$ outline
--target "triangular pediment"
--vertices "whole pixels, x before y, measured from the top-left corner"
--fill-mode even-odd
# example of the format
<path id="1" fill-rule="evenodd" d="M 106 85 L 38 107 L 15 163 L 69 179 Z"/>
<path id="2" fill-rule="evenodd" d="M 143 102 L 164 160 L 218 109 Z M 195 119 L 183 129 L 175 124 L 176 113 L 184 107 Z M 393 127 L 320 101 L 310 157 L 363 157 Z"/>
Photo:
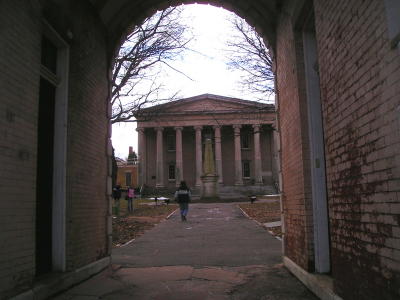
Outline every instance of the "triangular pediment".
<path id="1" fill-rule="evenodd" d="M 168 103 L 152 107 L 150 110 L 154 111 L 158 110 L 158 113 L 164 114 L 185 113 L 193 113 L 200 112 L 198 113 L 211 112 L 215 113 L 222 112 L 228 112 L 248 111 L 257 110 L 268 105 L 253 101 L 250 101 L 227 97 L 207 94 L 184 99 L 178 100 Z"/>
<path id="2" fill-rule="evenodd" d="M 248 106 L 233 102 L 222 101 L 214 99 L 210 99 L 204 98 L 206 99 L 199 99 L 195 101 L 178 103 L 168 108 L 164 111 L 169 113 L 176 112 L 190 112 L 219 111 L 233 111 L 242 110 L 246 108 L 248 109 Z"/>

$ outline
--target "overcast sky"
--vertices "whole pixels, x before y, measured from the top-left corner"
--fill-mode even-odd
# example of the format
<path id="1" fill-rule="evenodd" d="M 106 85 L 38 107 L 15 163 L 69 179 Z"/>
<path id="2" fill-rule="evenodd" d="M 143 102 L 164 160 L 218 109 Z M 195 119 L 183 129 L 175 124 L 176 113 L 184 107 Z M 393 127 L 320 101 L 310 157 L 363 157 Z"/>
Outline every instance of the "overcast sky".
<path id="1" fill-rule="evenodd" d="M 237 83 L 240 78 L 241 73 L 238 71 L 227 70 L 227 61 L 223 49 L 226 49 L 226 42 L 232 35 L 232 31 L 231 26 L 228 20 L 232 13 L 224 9 L 208 5 L 192 4 L 194 5 L 184 5 L 183 17 L 183 21 L 191 27 L 195 38 L 188 47 L 194 51 L 186 52 L 181 59 L 172 63 L 173 67 L 188 75 L 192 80 L 179 73 L 169 70 L 164 71 L 168 74 L 161 79 L 170 90 L 170 94 L 179 91 L 180 98 L 184 98 L 207 93 L 250 100 L 254 99 L 254 96 L 239 89 Z M 132 146 L 137 153 L 137 136 L 135 123 L 121 123 L 113 125 L 112 141 L 115 149 L 115 156 L 122 158 L 127 158 L 129 146 Z"/>

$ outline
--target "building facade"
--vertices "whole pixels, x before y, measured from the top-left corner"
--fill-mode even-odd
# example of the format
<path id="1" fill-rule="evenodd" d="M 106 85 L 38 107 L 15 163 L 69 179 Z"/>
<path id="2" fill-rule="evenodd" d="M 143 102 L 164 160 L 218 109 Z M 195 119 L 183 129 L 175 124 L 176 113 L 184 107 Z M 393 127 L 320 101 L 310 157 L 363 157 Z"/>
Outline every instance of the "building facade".
<path id="1" fill-rule="evenodd" d="M 116 164 L 117 162 L 117 168 L 116 185 L 118 185 L 125 190 L 130 187 L 134 187 L 134 188 L 138 187 L 138 163 L 136 155 L 132 147 L 129 147 L 129 153 L 128 157 L 126 161 L 122 159 L 117 159 Z"/>
<path id="2" fill-rule="evenodd" d="M 249 193 L 253 192 L 270 193 L 274 191 L 273 186 L 277 179 L 275 165 L 273 160 L 276 156 L 274 151 L 273 130 L 276 119 L 274 106 L 257 102 L 206 94 L 155 106 L 144 110 L 138 115 L 139 149 L 140 183 L 152 188 L 175 190 L 182 179 L 195 191 L 200 191 L 202 184 L 201 177 L 203 173 L 203 156 L 205 139 L 210 138 L 213 142 L 213 150 L 220 195 L 230 191 Z"/>

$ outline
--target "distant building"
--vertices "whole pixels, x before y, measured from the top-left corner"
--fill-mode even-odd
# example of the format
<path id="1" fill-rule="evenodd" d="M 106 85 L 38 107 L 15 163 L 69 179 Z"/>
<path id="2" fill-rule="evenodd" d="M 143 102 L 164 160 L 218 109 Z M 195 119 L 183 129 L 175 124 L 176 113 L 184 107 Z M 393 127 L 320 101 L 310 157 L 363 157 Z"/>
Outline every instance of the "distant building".
<path id="1" fill-rule="evenodd" d="M 274 191 L 273 187 L 276 180 L 276 170 L 274 162 L 274 153 L 273 130 L 275 122 L 275 109 L 274 105 L 206 94 L 151 107 L 143 110 L 138 118 L 139 146 L 140 183 L 151 187 L 165 189 L 175 189 L 184 178 L 190 187 L 197 189 L 201 187 L 202 164 L 204 148 L 204 142 L 207 137 L 212 139 L 219 185 L 219 189 L 222 193 L 231 191 L 247 193 L 254 191 L 265 193 Z"/>
<path id="2" fill-rule="evenodd" d="M 132 147 L 129 147 L 129 153 L 127 161 L 123 160 L 124 159 L 117 158 L 117 165 L 118 169 L 117 174 L 117 179 L 116 184 L 121 186 L 121 188 L 125 189 L 129 187 L 129 186 L 133 187 L 137 187 L 138 185 L 138 165 L 137 156 L 135 152 L 133 151 Z"/>

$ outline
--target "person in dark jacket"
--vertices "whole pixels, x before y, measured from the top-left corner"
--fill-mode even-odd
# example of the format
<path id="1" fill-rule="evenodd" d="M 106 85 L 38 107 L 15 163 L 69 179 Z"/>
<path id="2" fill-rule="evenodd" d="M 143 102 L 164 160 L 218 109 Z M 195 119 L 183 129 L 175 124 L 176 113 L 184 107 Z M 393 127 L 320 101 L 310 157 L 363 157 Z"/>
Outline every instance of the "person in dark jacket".
<path id="1" fill-rule="evenodd" d="M 181 181 L 180 185 L 178 189 L 175 193 L 175 201 L 179 202 L 181 216 L 181 220 L 183 221 L 187 221 L 186 217 L 188 212 L 189 204 L 191 200 L 191 192 L 189 188 L 187 186 L 185 181 Z"/>
<path id="2" fill-rule="evenodd" d="M 112 196 L 114 200 L 115 214 L 118 215 L 119 215 L 120 205 L 121 192 L 121 188 L 120 185 L 116 185 L 113 189 L 112 194 Z"/>

